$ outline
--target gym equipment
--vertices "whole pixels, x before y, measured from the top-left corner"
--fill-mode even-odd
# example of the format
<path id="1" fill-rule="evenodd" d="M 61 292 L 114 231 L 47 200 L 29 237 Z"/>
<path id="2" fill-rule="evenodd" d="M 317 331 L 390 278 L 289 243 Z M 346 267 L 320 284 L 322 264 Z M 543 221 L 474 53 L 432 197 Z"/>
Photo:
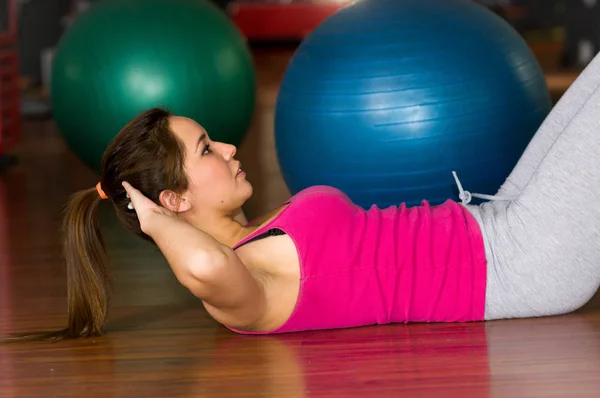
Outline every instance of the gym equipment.
<path id="1" fill-rule="evenodd" d="M 494 194 L 507 177 L 552 106 L 544 74 L 526 43 L 511 26 L 487 8 L 469 0 L 362 0 L 342 9 L 323 22 L 299 46 L 285 73 L 277 100 L 275 119 L 275 139 L 278 158 L 284 178 L 291 192 L 295 193 L 311 185 L 329 185 L 341 189 L 356 203 L 362 206 L 418 205 L 426 199 L 431 205 L 459 197 L 452 171 L 456 171 L 464 188 L 472 192 Z"/>
<path id="2" fill-rule="evenodd" d="M 104 0 L 94 4 L 77 19 L 61 39 L 56 52 L 52 73 L 51 98 L 56 122 L 64 138 L 75 153 L 90 167 L 99 171 L 101 156 L 108 143 L 128 121 L 146 109 L 157 106 L 164 107 L 177 114 L 192 118 L 205 127 L 212 139 L 237 145 L 242 141 L 250 124 L 255 104 L 256 81 L 252 57 L 244 39 L 222 10 L 207 0 Z"/>

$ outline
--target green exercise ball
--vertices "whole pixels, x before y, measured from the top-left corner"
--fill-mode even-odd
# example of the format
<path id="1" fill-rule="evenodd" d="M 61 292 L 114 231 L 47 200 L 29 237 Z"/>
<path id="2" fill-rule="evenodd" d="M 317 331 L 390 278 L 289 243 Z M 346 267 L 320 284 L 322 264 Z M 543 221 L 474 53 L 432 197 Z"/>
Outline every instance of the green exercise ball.
<path id="1" fill-rule="evenodd" d="M 110 141 L 127 122 L 146 109 L 157 106 L 166 108 L 176 114 L 192 118 L 206 128 L 211 139 L 237 145 L 241 143 L 250 125 L 255 105 L 256 80 L 252 56 L 242 35 L 224 13 L 209 1 L 201 0 L 102 0 L 83 13 L 66 32 L 58 44 L 53 65 L 51 89 L 51 99 L 56 123 L 66 142 L 82 161 L 94 170 L 99 171 L 102 154 Z"/>

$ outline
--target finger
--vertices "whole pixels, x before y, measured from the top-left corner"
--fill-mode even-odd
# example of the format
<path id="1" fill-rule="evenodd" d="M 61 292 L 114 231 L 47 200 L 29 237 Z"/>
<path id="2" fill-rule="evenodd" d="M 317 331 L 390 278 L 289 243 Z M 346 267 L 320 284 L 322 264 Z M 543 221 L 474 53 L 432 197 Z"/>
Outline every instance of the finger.
<path id="1" fill-rule="evenodd" d="M 135 207 L 139 207 L 145 203 L 151 202 L 142 192 L 135 188 L 125 180 L 122 184 L 126 191 L 127 195 L 131 202 L 128 204 L 128 208 L 132 211 Z"/>
<path id="2" fill-rule="evenodd" d="M 125 181 L 123 181 L 122 184 L 126 192 L 126 197 L 129 198 L 136 196 L 136 195 L 139 191 L 132 186 L 132 185 Z"/>
<path id="3" fill-rule="evenodd" d="M 140 191 L 132 186 L 132 185 L 125 181 L 122 184 L 126 191 L 129 196 L 131 202 L 128 206 L 129 209 L 147 207 L 155 207 L 156 205 Z"/>
<path id="4" fill-rule="evenodd" d="M 123 181 L 122 184 L 126 192 L 126 197 L 132 201 L 127 205 L 128 209 L 133 210 L 134 206 L 133 202 L 136 201 L 136 196 L 137 192 L 133 192 L 138 190 L 125 181 Z"/>

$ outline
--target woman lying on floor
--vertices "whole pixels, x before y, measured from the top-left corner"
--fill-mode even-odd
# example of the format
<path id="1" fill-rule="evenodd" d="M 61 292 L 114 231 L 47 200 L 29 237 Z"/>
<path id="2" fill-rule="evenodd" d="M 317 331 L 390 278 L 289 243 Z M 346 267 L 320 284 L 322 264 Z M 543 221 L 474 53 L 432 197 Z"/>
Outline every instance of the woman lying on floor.
<path id="1" fill-rule="evenodd" d="M 463 322 L 566 314 L 584 305 L 598 289 L 600 281 L 600 58 L 596 58 L 573 84 L 542 125 L 495 199 L 478 206 L 468 204 L 468 192 L 463 192 L 462 203 L 450 201 L 437 206 L 397 207 L 363 210 L 336 188 L 321 186 L 307 188 L 273 211 L 249 223 L 239 216 L 241 207 L 253 192 L 235 156 L 235 147 L 210 140 L 208 133 L 193 121 L 156 108 L 146 111 L 124 127 L 105 152 L 100 184 L 73 196 L 65 218 L 69 321 L 67 329 L 41 337 L 65 338 L 86 337 L 103 333 L 109 292 L 108 261 L 97 223 L 97 208 L 101 198 L 110 200 L 126 229 L 157 244 L 181 284 L 199 298 L 214 319 L 238 333 L 275 333 L 399 322 Z"/>

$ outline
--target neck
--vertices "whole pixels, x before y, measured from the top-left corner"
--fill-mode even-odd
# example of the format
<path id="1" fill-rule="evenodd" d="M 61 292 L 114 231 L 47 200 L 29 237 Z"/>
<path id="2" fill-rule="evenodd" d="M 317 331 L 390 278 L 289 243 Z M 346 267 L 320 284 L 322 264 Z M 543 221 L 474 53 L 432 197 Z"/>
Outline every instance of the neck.
<path id="1" fill-rule="evenodd" d="M 210 216 L 206 215 L 199 215 L 196 217 L 191 217 L 187 221 L 197 228 L 210 235 L 222 244 L 231 247 L 235 246 L 242 239 L 252 232 L 251 228 L 246 227 L 243 223 L 244 219 L 240 219 L 238 215 L 234 214 L 235 215 L 214 215 Z"/>

